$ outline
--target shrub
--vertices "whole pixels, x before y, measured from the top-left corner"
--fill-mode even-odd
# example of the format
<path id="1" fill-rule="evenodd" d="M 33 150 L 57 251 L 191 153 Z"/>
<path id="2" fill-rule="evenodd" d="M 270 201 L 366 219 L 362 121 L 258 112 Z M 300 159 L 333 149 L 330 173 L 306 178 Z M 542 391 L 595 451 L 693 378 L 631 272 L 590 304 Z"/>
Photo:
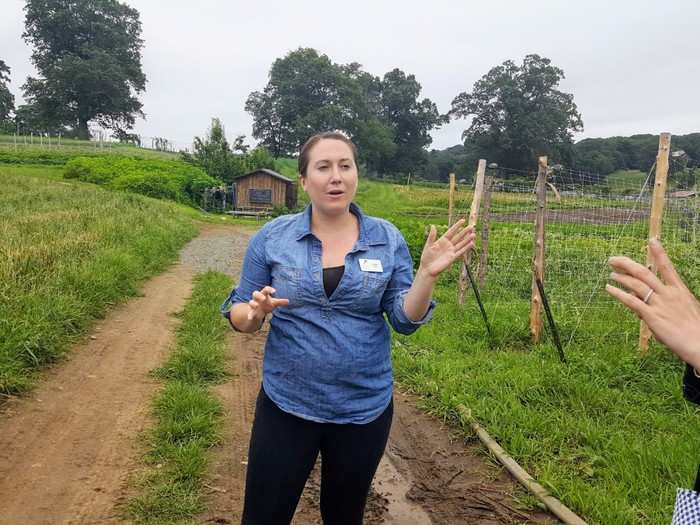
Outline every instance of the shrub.
<path id="1" fill-rule="evenodd" d="M 199 168 L 180 161 L 162 160 L 149 160 L 120 156 L 103 156 L 101 157 L 76 157 L 67 162 L 64 172 L 64 177 L 77 179 L 81 181 L 104 185 L 117 190 L 128 191 L 162 199 L 167 199 L 185 203 L 199 202 L 202 191 L 208 187 L 219 185 L 221 181 L 207 175 Z"/>

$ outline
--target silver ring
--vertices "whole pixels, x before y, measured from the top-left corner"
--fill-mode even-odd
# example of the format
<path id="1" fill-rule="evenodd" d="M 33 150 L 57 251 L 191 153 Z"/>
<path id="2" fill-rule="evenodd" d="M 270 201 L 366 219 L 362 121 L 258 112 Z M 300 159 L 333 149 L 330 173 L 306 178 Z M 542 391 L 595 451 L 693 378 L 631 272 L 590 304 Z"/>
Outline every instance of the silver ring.
<path id="1" fill-rule="evenodd" d="M 643 301 L 645 304 L 648 304 L 649 299 L 650 299 L 654 292 L 654 290 L 650 288 L 648 292 L 644 298 Z"/>

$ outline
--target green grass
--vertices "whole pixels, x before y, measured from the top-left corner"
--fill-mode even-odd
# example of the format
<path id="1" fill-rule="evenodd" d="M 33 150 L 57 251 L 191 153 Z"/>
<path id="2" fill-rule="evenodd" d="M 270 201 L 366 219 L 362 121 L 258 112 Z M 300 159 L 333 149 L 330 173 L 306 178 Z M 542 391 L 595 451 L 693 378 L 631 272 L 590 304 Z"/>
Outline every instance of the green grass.
<path id="1" fill-rule="evenodd" d="M 676 486 L 690 487 L 697 469 L 700 411 L 682 399 L 680 384 L 683 367 L 671 353 L 653 344 L 650 355 L 641 359 L 636 349 L 639 325 L 636 317 L 609 299 L 603 291 L 609 270 L 605 263 L 608 256 L 622 252 L 643 261 L 645 225 L 548 224 L 546 285 L 569 363 L 561 364 L 545 327 L 545 343 L 531 346 L 528 326 L 533 228 L 532 223 L 492 223 L 489 277 L 482 295 L 495 334 L 489 341 L 471 290 L 463 307 L 457 305 L 457 269 L 442 276 L 435 295 L 439 303 L 434 320 L 411 337 L 395 336 L 394 362 L 397 381 L 423 396 L 428 409 L 458 425 L 456 406 L 462 402 L 517 461 L 567 505 L 592 524 L 653 524 L 670 522 Z M 403 231 L 414 259 L 418 261 L 428 222 L 446 228 L 447 190 L 381 184 L 371 180 L 361 180 L 357 201 L 367 213 L 388 218 Z M 700 246 L 683 227 L 682 215 L 675 211 L 666 215 L 663 232 L 666 246 L 691 288 L 700 293 Z M 531 209 L 532 196 L 494 196 L 506 212 Z M 611 205 L 607 199 L 570 199 L 559 206 L 590 208 Z M 464 213 L 468 209 L 472 193 L 460 191 L 457 206 Z"/>
<path id="2" fill-rule="evenodd" d="M 133 521 L 140 524 L 192 523 L 193 518 L 204 509 L 201 490 L 203 477 L 206 471 L 208 450 L 220 441 L 222 406 L 208 390 L 208 386 L 222 380 L 226 375 L 224 368 L 225 335 L 229 328 L 223 319 L 215 313 L 222 298 L 231 288 L 231 278 L 219 273 L 210 272 L 196 277 L 193 294 L 182 312 L 182 323 L 179 327 L 174 351 L 166 364 L 155 372 L 157 376 L 168 381 L 154 403 L 154 415 L 157 423 L 148 436 L 149 446 L 147 462 L 154 467 L 149 475 L 141 482 L 140 493 L 127 504 L 126 512 Z"/>
<path id="3" fill-rule="evenodd" d="M 637 170 L 619 170 L 605 177 L 608 185 L 620 193 L 625 193 L 638 194 L 647 177 L 648 173 Z"/>
<path id="4" fill-rule="evenodd" d="M 107 155 L 122 155 L 136 158 L 172 160 L 179 158 L 178 153 L 159 151 L 118 143 L 103 143 L 101 148 L 99 142 L 83 140 L 62 138 L 60 147 L 53 136 L 50 146 L 46 139 L 43 144 L 39 144 L 39 137 L 34 137 L 34 143 L 29 143 L 30 138 L 26 137 L 27 143 L 24 143 L 24 137 L 20 137 L 16 146 L 14 135 L 0 135 L 0 164 L 6 163 L 17 164 L 36 164 L 61 165 L 74 156 L 81 156 L 92 155 L 96 156 Z"/>
<path id="5" fill-rule="evenodd" d="M 298 163 L 297 159 L 285 158 L 275 159 L 275 171 L 290 179 L 294 180 L 298 180 L 299 176 L 298 171 Z"/>
<path id="6" fill-rule="evenodd" d="M 94 320 L 103 316 L 110 307 L 137 293 L 140 284 L 147 278 L 163 270 L 176 259 L 179 250 L 197 231 L 191 218 L 181 207 L 136 195 L 103 191 L 94 186 L 55 180 L 56 172 L 46 168 L 40 177 L 37 168 L 0 168 L 0 299 L 0 394 L 14 394 L 27 390 L 39 369 L 57 360 L 78 337 L 85 333 Z"/>

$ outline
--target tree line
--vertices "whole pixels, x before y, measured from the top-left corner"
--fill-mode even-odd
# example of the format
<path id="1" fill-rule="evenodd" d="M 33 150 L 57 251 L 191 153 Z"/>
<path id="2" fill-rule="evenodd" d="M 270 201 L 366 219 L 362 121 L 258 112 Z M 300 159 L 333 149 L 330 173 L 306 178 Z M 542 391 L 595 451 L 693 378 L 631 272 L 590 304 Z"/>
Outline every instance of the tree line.
<path id="1" fill-rule="evenodd" d="M 605 176 L 620 170 L 633 170 L 648 171 L 655 161 L 658 149 L 659 135 L 640 134 L 627 137 L 594 138 L 584 139 L 575 143 L 567 160 L 550 162 L 550 164 L 561 162 L 568 168 L 594 175 Z M 464 145 L 457 145 L 441 150 L 432 150 L 428 153 L 426 165 L 415 172 L 416 176 L 430 181 L 448 182 L 450 173 L 455 173 L 458 179 L 472 180 L 478 160 L 485 157 L 490 162 L 495 161 L 468 139 Z M 672 150 L 679 156 L 672 164 L 671 169 L 676 170 L 698 166 L 700 162 L 700 133 L 672 136 Z M 523 168 L 515 168 L 536 171 L 536 163 L 534 159 Z M 501 161 L 500 166 L 507 168 L 515 167 Z M 594 176 L 585 178 L 590 181 L 597 180 Z"/>

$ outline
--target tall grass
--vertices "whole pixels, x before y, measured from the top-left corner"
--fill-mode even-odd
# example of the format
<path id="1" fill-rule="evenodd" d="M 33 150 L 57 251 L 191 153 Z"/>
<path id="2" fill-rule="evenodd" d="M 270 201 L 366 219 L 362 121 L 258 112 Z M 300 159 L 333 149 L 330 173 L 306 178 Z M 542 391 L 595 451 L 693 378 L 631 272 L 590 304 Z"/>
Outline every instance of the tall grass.
<path id="1" fill-rule="evenodd" d="M 162 270 L 175 259 L 180 247 L 197 232 L 192 220 L 174 204 L 156 201 L 137 195 L 103 191 L 94 186 L 10 173 L 0 168 L 0 336 L 0 394 L 15 394 L 28 388 L 37 370 L 59 358 L 70 342 L 85 331 L 93 320 L 104 315 L 109 307 L 136 293 L 139 285 L 144 279 Z"/>

